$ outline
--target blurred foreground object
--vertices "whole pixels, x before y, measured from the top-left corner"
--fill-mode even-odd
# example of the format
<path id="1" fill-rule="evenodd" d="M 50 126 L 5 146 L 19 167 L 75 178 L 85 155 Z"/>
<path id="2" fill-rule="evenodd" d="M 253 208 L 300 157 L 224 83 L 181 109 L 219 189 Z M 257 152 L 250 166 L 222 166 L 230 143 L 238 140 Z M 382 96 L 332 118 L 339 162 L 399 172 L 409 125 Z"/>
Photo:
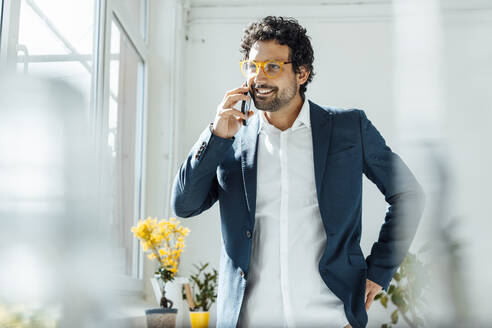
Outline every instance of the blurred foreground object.
<path id="1" fill-rule="evenodd" d="M 50 314 L 51 324 L 55 319 L 57 327 L 109 327 L 104 321 L 107 308 L 111 303 L 107 296 L 108 282 L 103 280 L 107 277 L 108 249 L 105 241 L 108 234 L 104 221 L 98 219 L 96 165 L 96 157 L 87 119 L 84 100 L 79 92 L 67 84 L 54 80 L 13 75 L 1 74 L 0 79 L 0 191 L 0 216 L 2 227 L 0 231 L 0 304 L 4 304 L 5 309 L 22 308 L 22 316 L 28 318 L 33 316 L 32 312 Z M 43 327 L 43 325 L 24 322 L 25 326 Z"/>
<path id="2" fill-rule="evenodd" d="M 391 321 L 381 325 L 381 328 L 391 328 L 393 324 L 397 324 L 400 316 L 407 326 L 414 328 L 425 327 L 424 319 L 422 316 L 429 304 L 426 298 L 426 294 L 429 288 L 428 284 L 430 272 L 430 265 L 423 264 L 417 256 L 421 252 L 425 251 L 427 246 L 425 245 L 419 249 L 418 254 L 408 253 L 398 270 L 394 275 L 387 293 L 383 291 L 375 296 L 374 300 L 378 300 L 387 309 L 389 299 L 397 308 L 391 312 Z"/>

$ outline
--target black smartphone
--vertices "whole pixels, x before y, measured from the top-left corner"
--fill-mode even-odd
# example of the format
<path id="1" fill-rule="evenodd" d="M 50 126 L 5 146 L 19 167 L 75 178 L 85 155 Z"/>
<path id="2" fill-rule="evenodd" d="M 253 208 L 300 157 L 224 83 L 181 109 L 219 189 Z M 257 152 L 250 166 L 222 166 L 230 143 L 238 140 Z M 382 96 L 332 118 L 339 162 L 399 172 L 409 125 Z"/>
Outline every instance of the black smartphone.
<path id="1" fill-rule="evenodd" d="M 248 113 L 250 109 L 251 99 L 251 95 L 250 98 L 246 101 L 243 100 L 241 104 L 241 112 L 244 114 Z M 247 120 L 244 120 L 243 118 L 243 126 L 246 126 L 247 124 Z M 246 92 L 245 91 L 244 95 L 247 95 L 249 92 L 250 91 Z M 246 86 L 248 86 L 247 80 L 246 82 Z"/>

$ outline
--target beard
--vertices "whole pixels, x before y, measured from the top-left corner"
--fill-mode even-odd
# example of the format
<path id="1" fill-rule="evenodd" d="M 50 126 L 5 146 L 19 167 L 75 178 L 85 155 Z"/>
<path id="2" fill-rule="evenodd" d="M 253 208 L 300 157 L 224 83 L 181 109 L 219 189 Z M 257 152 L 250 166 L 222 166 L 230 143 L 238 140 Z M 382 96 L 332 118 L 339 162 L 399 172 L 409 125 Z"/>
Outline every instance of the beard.
<path id="1" fill-rule="evenodd" d="M 295 77 L 288 86 L 279 92 L 279 88 L 266 85 L 259 85 L 253 84 L 252 87 L 252 92 L 251 92 L 255 107 L 260 110 L 271 112 L 275 112 L 287 104 L 296 96 L 297 92 L 297 85 Z M 262 88 L 273 88 L 274 97 L 267 97 L 273 99 L 265 99 L 262 97 L 258 97 L 254 91 L 257 87 Z"/>

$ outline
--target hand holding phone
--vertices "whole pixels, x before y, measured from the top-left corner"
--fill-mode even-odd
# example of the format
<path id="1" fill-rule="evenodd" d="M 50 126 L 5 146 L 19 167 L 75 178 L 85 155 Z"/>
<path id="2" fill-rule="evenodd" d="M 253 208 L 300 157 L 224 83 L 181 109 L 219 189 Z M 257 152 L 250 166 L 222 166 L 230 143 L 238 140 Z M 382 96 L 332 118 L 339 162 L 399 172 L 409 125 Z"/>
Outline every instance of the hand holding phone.
<path id="1" fill-rule="evenodd" d="M 240 87 L 229 91 L 227 91 L 222 101 L 217 108 L 217 113 L 212 126 L 212 133 L 217 136 L 224 138 L 232 138 L 239 130 L 244 123 L 253 112 L 249 110 L 250 98 L 251 98 L 248 94 L 249 88 L 244 85 Z M 240 110 L 238 106 L 237 110 L 234 106 L 243 100 L 245 103 Z"/>
<path id="2" fill-rule="evenodd" d="M 250 96 L 248 99 L 249 100 L 243 100 L 241 104 L 241 112 L 247 116 L 247 112 L 248 114 L 250 110 L 251 98 Z M 243 119 L 242 122 L 244 126 L 246 126 L 248 121 Z M 243 94 L 245 95 L 249 95 L 247 94 L 251 91 L 248 91 Z M 245 87 L 248 87 L 247 81 L 246 80 Z"/>

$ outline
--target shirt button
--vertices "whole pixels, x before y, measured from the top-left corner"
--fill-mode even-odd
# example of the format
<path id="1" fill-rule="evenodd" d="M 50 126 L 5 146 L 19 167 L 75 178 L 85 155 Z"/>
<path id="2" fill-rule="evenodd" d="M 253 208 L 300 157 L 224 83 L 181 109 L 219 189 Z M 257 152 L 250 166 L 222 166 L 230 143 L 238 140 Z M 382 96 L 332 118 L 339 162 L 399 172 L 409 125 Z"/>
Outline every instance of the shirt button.
<path id="1" fill-rule="evenodd" d="M 245 275 L 243 271 L 241 269 L 240 272 L 241 277 L 245 278 L 244 277 L 244 275 Z"/>
<path id="2" fill-rule="evenodd" d="M 246 230 L 246 234 L 247 238 L 251 238 L 251 234 L 252 235 L 250 230 Z"/>

